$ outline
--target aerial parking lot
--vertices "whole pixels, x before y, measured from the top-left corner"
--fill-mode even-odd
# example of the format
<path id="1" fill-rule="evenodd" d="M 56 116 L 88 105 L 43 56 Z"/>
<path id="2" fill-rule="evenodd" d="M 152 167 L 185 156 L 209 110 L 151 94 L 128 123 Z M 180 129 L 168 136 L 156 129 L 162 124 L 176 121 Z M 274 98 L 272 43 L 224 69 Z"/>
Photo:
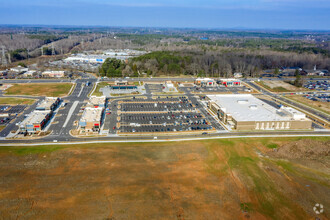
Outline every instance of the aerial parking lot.
<path id="1" fill-rule="evenodd" d="M 146 114 L 141 113 L 137 114 L 125 114 L 121 115 L 120 120 L 120 132 L 126 133 L 127 132 L 165 132 L 188 131 L 192 131 L 213 130 L 213 128 L 210 124 L 201 113 L 166 113 Z"/>
<path id="2" fill-rule="evenodd" d="M 13 106 L 9 105 L 0 105 L 0 125 L 6 125 L 12 120 L 19 114 L 23 112 L 27 106 L 28 105 L 17 105 Z"/>
<path id="3" fill-rule="evenodd" d="M 329 91 L 330 89 L 330 84 L 329 80 L 322 80 L 318 81 L 308 81 L 308 82 L 304 84 L 304 87 L 309 89 L 312 90 L 324 90 Z"/>
<path id="4" fill-rule="evenodd" d="M 174 132 L 198 132 L 206 134 L 208 132 L 215 132 L 216 130 L 214 125 L 206 118 L 210 115 L 204 115 L 198 108 L 203 108 L 200 104 L 194 103 L 185 96 L 155 96 L 151 98 L 136 98 L 120 100 L 116 106 L 113 102 L 111 111 L 116 112 L 118 109 L 118 114 L 110 114 L 106 119 L 106 124 L 113 123 L 107 126 L 111 133 L 123 134 L 148 133 L 159 133 L 178 134 Z M 225 129 L 220 126 L 223 131 Z"/>

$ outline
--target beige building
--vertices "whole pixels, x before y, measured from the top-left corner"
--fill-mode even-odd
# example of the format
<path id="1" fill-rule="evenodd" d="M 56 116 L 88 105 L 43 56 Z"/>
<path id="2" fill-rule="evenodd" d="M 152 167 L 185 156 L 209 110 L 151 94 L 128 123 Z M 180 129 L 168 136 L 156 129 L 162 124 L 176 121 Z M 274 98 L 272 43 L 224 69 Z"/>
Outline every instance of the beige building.
<path id="1" fill-rule="evenodd" d="M 98 132 L 100 129 L 102 125 L 102 120 L 104 109 L 105 108 L 100 108 L 86 107 L 84 110 L 83 114 L 79 122 L 79 128 L 78 128 L 82 133 L 89 132 Z"/>
<path id="2" fill-rule="evenodd" d="M 211 111 L 216 114 L 223 123 L 230 126 L 232 128 L 238 130 L 279 130 L 302 129 L 312 129 L 312 121 L 306 118 L 305 114 L 290 107 L 281 107 L 279 110 L 249 94 L 236 94 L 234 95 L 208 95 L 208 106 Z"/>
<path id="3" fill-rule="evenodd" d="M 94 107 L 99 107 L 104 108 L 105 106 L 106 101 L 106 97 L 104 96 L 91 96 L 89 100 L 89 106 Z"/>
<path id="4" fill-rule="evenodd" d="M 194 83 L 199 86 L 203 86 L 210 87 L 216 86 L 216 81 L 214 79 L 208 78 L 197 78 Z"/>
<path id="5" fill-rule="evenodd" d="M 46 71 L 42 73 L 42 77 L 49 78 L 60 78 L 65 76 L 65 71 Z"/>

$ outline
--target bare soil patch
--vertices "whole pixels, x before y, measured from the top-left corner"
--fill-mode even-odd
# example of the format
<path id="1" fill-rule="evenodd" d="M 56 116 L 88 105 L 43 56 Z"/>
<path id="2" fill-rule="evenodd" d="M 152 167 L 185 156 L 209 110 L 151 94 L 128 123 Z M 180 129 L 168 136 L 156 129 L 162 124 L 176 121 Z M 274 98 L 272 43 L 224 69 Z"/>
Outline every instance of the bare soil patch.
<path id="1" fill-rule="evenodd" d="M 329 160 L 327 153 L 329 139 L 252 139 L 218 140 L 166 143 L 93 144 L 89 145 L 14 147 L 0 147 L 0 175 L 5 178 L 0 178 L 0 216 L 4 219 L 167 219 L 313 219 L 317 216 L 313 211 L 314 203 L 321 203 L 326 207 L 330 207 L 329 173 L 324 169 L 316 169 L 308 164 L 293 161 L 298 159 L 307 160 L 318 158 L 322 162 Z M 330 216 L 326 211 L 319 218 L 326 219 Z M 296 142 L 306 150 L 295 149 Z M 268 147 L 277 144 L 277 152 Z M 311 156 L 310 150 L 315 150 L 315 155 Z M 294 156 L 286 157 L 293 151 Z M 315 148 L 321 145 L 321 149 Z"/>

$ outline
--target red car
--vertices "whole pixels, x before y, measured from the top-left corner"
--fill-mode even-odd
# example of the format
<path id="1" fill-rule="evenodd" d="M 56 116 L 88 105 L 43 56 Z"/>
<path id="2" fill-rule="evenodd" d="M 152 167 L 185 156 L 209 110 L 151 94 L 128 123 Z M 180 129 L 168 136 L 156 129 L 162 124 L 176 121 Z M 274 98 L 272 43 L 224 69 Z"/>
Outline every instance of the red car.
<path id="1" fill-rule="evenodd" d="M 116 126 L 114 126 L 113 129 L 114 131 L 116 128 Z"/>

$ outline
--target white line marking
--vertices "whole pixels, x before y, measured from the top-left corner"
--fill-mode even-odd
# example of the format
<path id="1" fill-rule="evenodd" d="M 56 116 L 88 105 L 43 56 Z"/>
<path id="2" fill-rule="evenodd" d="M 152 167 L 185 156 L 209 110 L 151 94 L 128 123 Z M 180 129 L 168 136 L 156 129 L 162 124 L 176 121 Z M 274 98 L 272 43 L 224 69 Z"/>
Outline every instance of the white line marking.
<path id="1" fill-rule="evenodd" d="M 66 127 L 66 126 L 70 119 L 74 111 L 79 103 L 79 101 L 75 101 L 70 109 L 67 117 L 65 123 L 64 122 L 63 128 Z"/>
<path id="2" fill-rule="evenodd" d="M 82 83 L 81 88 L 81 89 L 77 97 L 81 97 L 80 96 L 82 92 L 84 87 Z"/>

